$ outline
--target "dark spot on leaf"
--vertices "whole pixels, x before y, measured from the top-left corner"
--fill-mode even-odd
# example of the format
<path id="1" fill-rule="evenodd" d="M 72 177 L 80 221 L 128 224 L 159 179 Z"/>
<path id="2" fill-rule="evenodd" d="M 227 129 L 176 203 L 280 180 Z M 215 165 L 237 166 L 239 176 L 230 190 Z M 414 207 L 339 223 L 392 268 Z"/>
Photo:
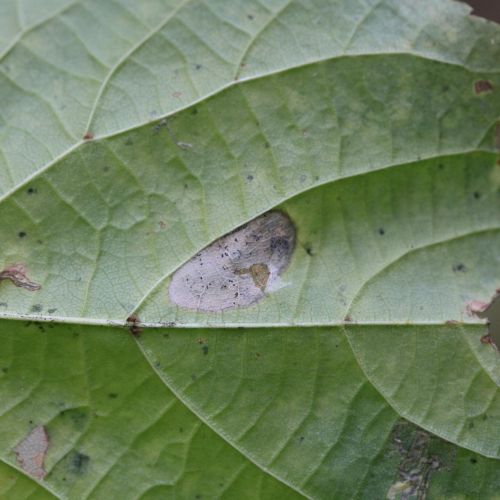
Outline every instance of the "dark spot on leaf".
<path id="1" fill-rule="evenodd" d="M 9 305 L 5 302 L 0 302 L 0 307 L 6 307 Z"/>
<path id="2" fill-rule="evenodd" d="M 9 369 L 8 367 L 3 367 L 2 370 L 3 373 L 6 374 L 8 373 Z"/>
<path id="3" fill-rule="evenodd" d="M 207 355 L 209 350 L 209 346 L 207 345 L 203 345 L 202 347 L 202 351 L 204 355 Z"/>
<path id="4" fill-rule="evenodd" d="M 477 95 L 487 92 L 489 92 L 493 90 L 493 86 L 491 82 L 487 80 L 479 80 L 474 83 L 474 90 Z"/>
<path id="5" fill-rule="evenodd" d="M 470 457 L 470 461 L 472 464 L 476 464 L 477 463 L 477 459 L 473 457 L 471 459 Z"/>
<path id="6" fill-rule="evenodd" d="M 124 144 L 127 146 L 129 146 L 133 145 L 133 142 L 131 138 L 128 138 L 126 139 Z"/>
<path id="7" fill-rule="evenodd" d="M 381 228 L 378 229 L 378 234 L 382 236 L 385 235 L 385 229 L 381 227 Z"/>
<path id="8" fill-rule="evenodd" d="M 26 232 L 22 231 L 21 231 L 19 232 L 18 233 L 18 237 L 23 238 L 26 236 Z"/>
<path id="9" fill-rule="evenodd" d="M 481 195 L 478 191 L 475 191 L 473 194 L 474 198 L 476 199 L 480 199 Z"/>
<path id="10" fill-rule="evenodd" d="M 349 323 L 351 323 L 353 321 L 351 316 L 349 315 L 347 315 L 346 317 L 345 315 L 344 322 Z"/>
<path id="11" fill-rule="evenodd" d="M 27 193 L 31 195 L 32 194 L 36 194 L 37 192 L 36 188 L 30 187 L 27 189 Z"/>
<path id="12" fill-rule="evenodd" d="M 253 20 L 254 18 L 254 16 L 250 14 L 248 14 L 247 17 L 249 20 Z"/>
<path id="13" fill-rule="evenodd" d="M 40 304 L 35 304 L 31 307 L 30 312 L 41 312 L 43 308 L 44 307 Z"/>
<path id="14" fill-rule="evenodd" d="M 92 140 L 94 137 L 93 133 L 89 132 L 87 132 L 83 137 L 84 140 Z"/>
<path id="15" fill-rule="evenodd" d="M 267 142 L 265 142 L 265 148 L 269 148 L 270 146 L 271 145 Z"/>
<path id="16" fill-rule="evenodd" d="M 89 465 L 90 459 L 88 455 L 78 452 L 74 452 L 71 458 L 70 465 L 70 470 L 74 473 L 80 475 L 86 473 Z"/>
<path id="17" fill-rule="evenodd" d="M 466 272 L 466 267 L 463 263 L 459 263 L 454 265 L 453 266 L 452 268 L 454 272 Z"/>
<path id="18" fill-rule="evenodd" d="M 56 312 L 57 310 L 57 308 L 51 308 L 50 310 L 49 308 L 47 312 L 50 314 L 52 314 Z"/>
<path id="19" fill-rule="evenodd" d="M 202 67 L 202 65 L 200 64 L 196 64 L 195 67 L 196 70 L 200 70 Z"/>
<path id="20" fill-rule="evenodd" d="M 308 244 L 306 244 L 304 248 L 305 248 L 306 253 L 310 256 L 313 256 L 314 254 L 312 247 Z"/>
<path id="21" fill-rule="evenodd" d="M 116 393 L 109 393 L 108 396 L 110 399 L 116 399 L 118 396 L 118 394 Z"/>
<path id="22" fill-rule="evenodd" d="M 248 181 L 252 181 L 254 179 L 253 175 L 247 175 L 247 179 Z"/>

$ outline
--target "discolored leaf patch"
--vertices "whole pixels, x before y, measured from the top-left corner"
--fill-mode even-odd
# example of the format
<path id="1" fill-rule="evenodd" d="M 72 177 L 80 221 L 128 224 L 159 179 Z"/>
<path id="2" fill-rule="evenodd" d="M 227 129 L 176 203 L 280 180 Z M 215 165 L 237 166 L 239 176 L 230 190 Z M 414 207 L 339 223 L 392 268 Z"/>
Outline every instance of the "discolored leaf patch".
<path id="1" fill-rule="evenodd" d="M 15 264 L 5 268 L 4 270 L 0 272 L 0 281 L 5 280 L 9 280 L 16 286 L 31 291 L 38 291 L 42 286 L 30 280 L 27 276 L 27 271 L 26 267 L 22 264 Z"/>
<path id="2" fill-rule="evenodd" d="M 38 426 L 31 431 L 14 449 L 17 457 L 17 462 L 24 471 L 32 477 L 38 479 L 43 479 L 46 474 L 44 467 L 44 460 L 49 444 L 48 436 L 43 426 Z"/>
<path id="3" fill-rule="evenodd" d="M 198 311 L 215 312 L 232 308 L 249 306 L 262 299 L 266 294 L 279 286 L 279 277 L 289 264 L 295 245 L 295 228 L 289 218 L 281 212 L 273 211 L 263 215 L 218 240 L 205 248 L 175 273 L 169 287 L 170 301 L 180 307 Z"/>

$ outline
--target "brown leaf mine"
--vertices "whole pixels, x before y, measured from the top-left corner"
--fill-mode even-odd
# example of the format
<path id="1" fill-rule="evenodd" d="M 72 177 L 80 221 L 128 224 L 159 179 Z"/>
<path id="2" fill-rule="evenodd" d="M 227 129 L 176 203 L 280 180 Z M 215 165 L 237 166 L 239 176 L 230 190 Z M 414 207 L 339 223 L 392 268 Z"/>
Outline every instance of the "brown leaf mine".
<path id="1" fill-rule="evenodd" d="M 14 264 L 3 269 L 0 273 L 0 281 L 8 279 L 16 286 L 31 291 L 36 291 L 40 289 L 42 285 L 32 282 L 27 276 L 27 271 L 26 267 L 22 264 Z"/>
<path id="2" fill-rule="evenodd" d="M 46 474 L 44 467 L 44 460 L 49 444 L 47 434 L 43 426 L 38 426 L 31 431 L 14 449 L 19 464 L 24 471 L 32 477 L 39 479 L 43 479 Z"/>
<path id="3" fill-rule="evenodd" d="M 246 307 L 262 299 L 268 292 L 280 287 L 280 274 L 288 267 L 295 245 L 295 229 L 289 218 L 281 212 L 273 211 L 261 216 L 216 241 L 204 249 L 175 272 L 169 287 L 169 295 L 171 302 L 180 307 L 196 311 L 215 312 L 238 307 Z"/>

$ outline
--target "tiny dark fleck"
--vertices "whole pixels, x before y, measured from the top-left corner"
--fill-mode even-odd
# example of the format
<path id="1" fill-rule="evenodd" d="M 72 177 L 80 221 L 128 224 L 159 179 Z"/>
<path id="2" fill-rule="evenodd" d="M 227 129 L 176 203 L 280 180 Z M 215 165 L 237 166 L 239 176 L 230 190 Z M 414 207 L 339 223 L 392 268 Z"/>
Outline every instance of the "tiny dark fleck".
<path id="1" fill-rule="evenodd" d="M 196 70 L 200 70 L 202 67 L 202 65 L 200 64 L 196 64 L 195 67 Z"/>
<path id="2" fill-rule="evenodd" d="M 441 170 L 444 169 L 444 165 L 442 164 L 438 164 L 438 168 Z"/>
<path id="3" fill-rule="evenodd" d="M 248 181 L 252 181 L 254 179 L 253 175 L 247 175 L 247 179 Z"/>
<path id="4" fill-rule="evenodd" d="M 473 194 L 474 198 L 476 199 L 480 199 L 481 195 L 478 191 L 475 191 Z"/>
<path id="5" fill-rule="evenodd" d="M 103 169 L 104 172 L 108 172 L 109 170 L 109 166 L 104 166 Z"/>
<path id="6" fill-rule="evenodd" d="M 57 308 L 51 308 L 50 310 L 49 308 L 47 312 L 50 314 L 52 314 L 56 312 L 57 310 Z"/>
<path id="7" fill-rule="evenodd" d="M 185 190 L 186 189 L 188 188 L 188 184 L 185 183 L 184 186 Z"/>
<path id="8" fill-rule="evenodd" d="M 31 187 L 27 189 L 27 193 L 31 195 L 32 194 L 38 193 L 37 192 L 37 190 L 35 188 Z"/>
<path id="9" fill-rule="evenodd" d="M 204 355 L 207 355 L 209 350 L 209 349 L 208 345 L 203 345 L 202 347 L 202 351 Z"/>
<path id="10" fill-rule="evenodd" d="M 471 459 L 470 457 L 470 461 L 472 464 L 476 464 L 477 463 L 477 459 L 473 457 Z"/>
<path id="11" fill-rule="evenodd" d="M 94 137 L 92 133 L 91 132 L 87 132 L 83 137 L 84 140 L 92 140 Z"/>
<path id="12" fill-rule="evenodd" d="M 194 382 L 197 378 L 198 377 L 194 374 L 193 375 L 192 373 L 191 378 Z"/>
<path id="13" fill-rule="evenodd" d="M 466 267 L 463 263 L 454 264 L 452 268 L 454 272 L 464 272 L 466 271 Z"/>
<path id="14" fill-rule="evenodd" d="M 29 422 L 29 424 L 33 424 L 33 420 L 30 419 Z"/>
<path id="15" fill-rule="evenodd" d="M 23 238 L 26 236 L 26 232 L 22 231 L 21 230 L 18 234 L 18 237 Z"/>
<path id="16" fill-rule="evenodd" d="M 4 367 L 3 366 L 2 371 L 4 374 L 8 373 L 9 369 L 8 367 Z"/>
<path id="17" fill-rule="evenodd" d="M 382 236 L 385 235 L 385 229 L 383 228 L 379 228 L 378 230 L 378 234 Z"/>
<path id="18" fill-rule="evenodd" d="M 161 367 L 161 363 L 158 361 L 156 361 L 154 365 L 156 368 L 160 368 Z"/>
<path id="19" fill-rule="evenodd" d="M 41 312 L 43 308 L 44 307 L 40 304 L 35 304 L 31 307 L 30 312 Z"/>
<path id="20" fill-rule="evenodd" d="M 181 433 L 185 432 L 184 431 L 184 430 L 181 426 L 179 429 L 180 434 Z"/>
<path id="21" fill-rule="evenodd" d="M 118 396 L 118 394 L 116 393 L 109 393 L 108 396 L 110 399 L 116 399 Z"/>
<path id="22" fill-rule="evenodd" d="M 265 142 L 265 148 L 269 148 L 270 146 L 271 145 L 267 142 Z"/>
<path id="23" fill-rule="evenodd" d="M 468 427 L 469 429 L 473 429 L 474 427 L 474 423 L 472 420 L 470 423 L 469 421 Z"/>
<path id="24" fill-rule="evenodd" d="M 195 499 L 199 500 L 200 499 L 202 498 L 202 495 L 198 494 L 196 496 L 195 494 Z"/>
<path id="25" fill-rule="evenodd" d="M 306 245 L 305 248 L 306 251 L 309 256 L 313 256 L 314 254 L 311 246 L 310 245 Z"/>
<path id="26" fill-rule="evenodd" d="M 299 442 L 303 442 L 305 438 L 303 437 L 305 436 L 301 436 L 300 435 Z"/>
<path id="27" fill-rule="evenodd" d="M 198 114 L 198 110 L 195 106 L 191 112 L 192 115 L 196 115 Z"/>
<path id="28" fill-rule="evenodd" d="M 165 333 L 164 332 L 163 337 L 168 339 L 169 337 L 170 339 L 170 334 L 169 333 Z"/>
<path id="29" fill-rule="evenodd" d="M 346 317 L 345 315 L 344 322 L 348 323 L 352 322 L 352 317 L 349 315 L 347 315 Z"/>
<path id="30" fill-rule="evenodd" d="M 133 141 L 129 138 L 127 138 L 125 142 L 126 147 L 127 146 L 129 146 L 133 145 Z"/>
<path id="31" fill-rule="evenodd" d="M 0 302 L 0 307 L 6 307 L 9 305 L 5 302 Z"/>
<path id="32" fill-rule="evenodd" d="M 254 16 L 250 14 L 248 14 L 247 17 L 249 20 L 253 20 L 254 18 Z"/>

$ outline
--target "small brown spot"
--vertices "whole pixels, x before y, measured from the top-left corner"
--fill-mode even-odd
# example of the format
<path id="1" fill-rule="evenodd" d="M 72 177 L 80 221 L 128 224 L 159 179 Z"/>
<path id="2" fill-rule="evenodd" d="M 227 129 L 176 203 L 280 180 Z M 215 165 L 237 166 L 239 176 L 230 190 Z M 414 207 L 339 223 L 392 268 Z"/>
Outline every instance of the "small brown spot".
<path id="1" fill-rule="evenodd" d="M 30 291 L 35 291 L 40 289 L 42 286 L 29 280 L 26 274 L 27 272 L 26 266 L 22 264 L 14 264 L 7 267 L 2 271 L 0 273 L 0 281 L 8 279 L 12 282 L 15 286 L 23 288 Z"/>
<path id="2" fill-rule="evenodd" d="M 94 137 L 93 133 L 89 132 L 87 132 L 83 137 L 84 140 L 92 140 Z"/>
<path id="3" fill-rule="evenodd" d="M 455 320 L 446 320 L 445 324 L 450 326 L 462 324 L 459 321 Z"/>
<path id="4" fill-rule="evenodd" d="M 43 479 L 46 474 L 43 463 L 49 444 L 48 436 L 43 426 L 38 426 L 31 431 L 14 449 L 18 463 L 23 470 L 32 477 L 36 479 Z"/>
<path id="5" fill-rule="evenodd" d="M 167 226 L 165 222 L 161 221 L 159 221 L 159 226 L 161 230 L 162 228 L 162 230 L 166 228 Z"/>
<path id="6" fill-rule="evenodd" d="M 497 351 L 498 351 L 498 347 L 495 342 L 491 334 L 485 334 L 480 338 L 480 342 L 484 344 L 489 345 L 495 349 Z"/>
<path id="7" fill-rule="evenodd" d="M 352 317 L 350 315 L 346 315 L 344 319 L 344 322 L 349 323 L 353 322 Z"/>
<path id="8" fill-rule="evenodd" d="M 139 325 L 140 321 L 137 315 L 133 314 L 128 317 L 126 321 L 128 325 L 129 330 L 132 335 L 136 337 L 139 337 L 143 330 Z"/>
<path id="9" fill-rule="evenodd" d="M 477 95 L 487 92 L 489 92 L 493 90 L 493 86 L 491 82 L 487 80 L 479 80 L 474 83 L 474 90 Z"/>

